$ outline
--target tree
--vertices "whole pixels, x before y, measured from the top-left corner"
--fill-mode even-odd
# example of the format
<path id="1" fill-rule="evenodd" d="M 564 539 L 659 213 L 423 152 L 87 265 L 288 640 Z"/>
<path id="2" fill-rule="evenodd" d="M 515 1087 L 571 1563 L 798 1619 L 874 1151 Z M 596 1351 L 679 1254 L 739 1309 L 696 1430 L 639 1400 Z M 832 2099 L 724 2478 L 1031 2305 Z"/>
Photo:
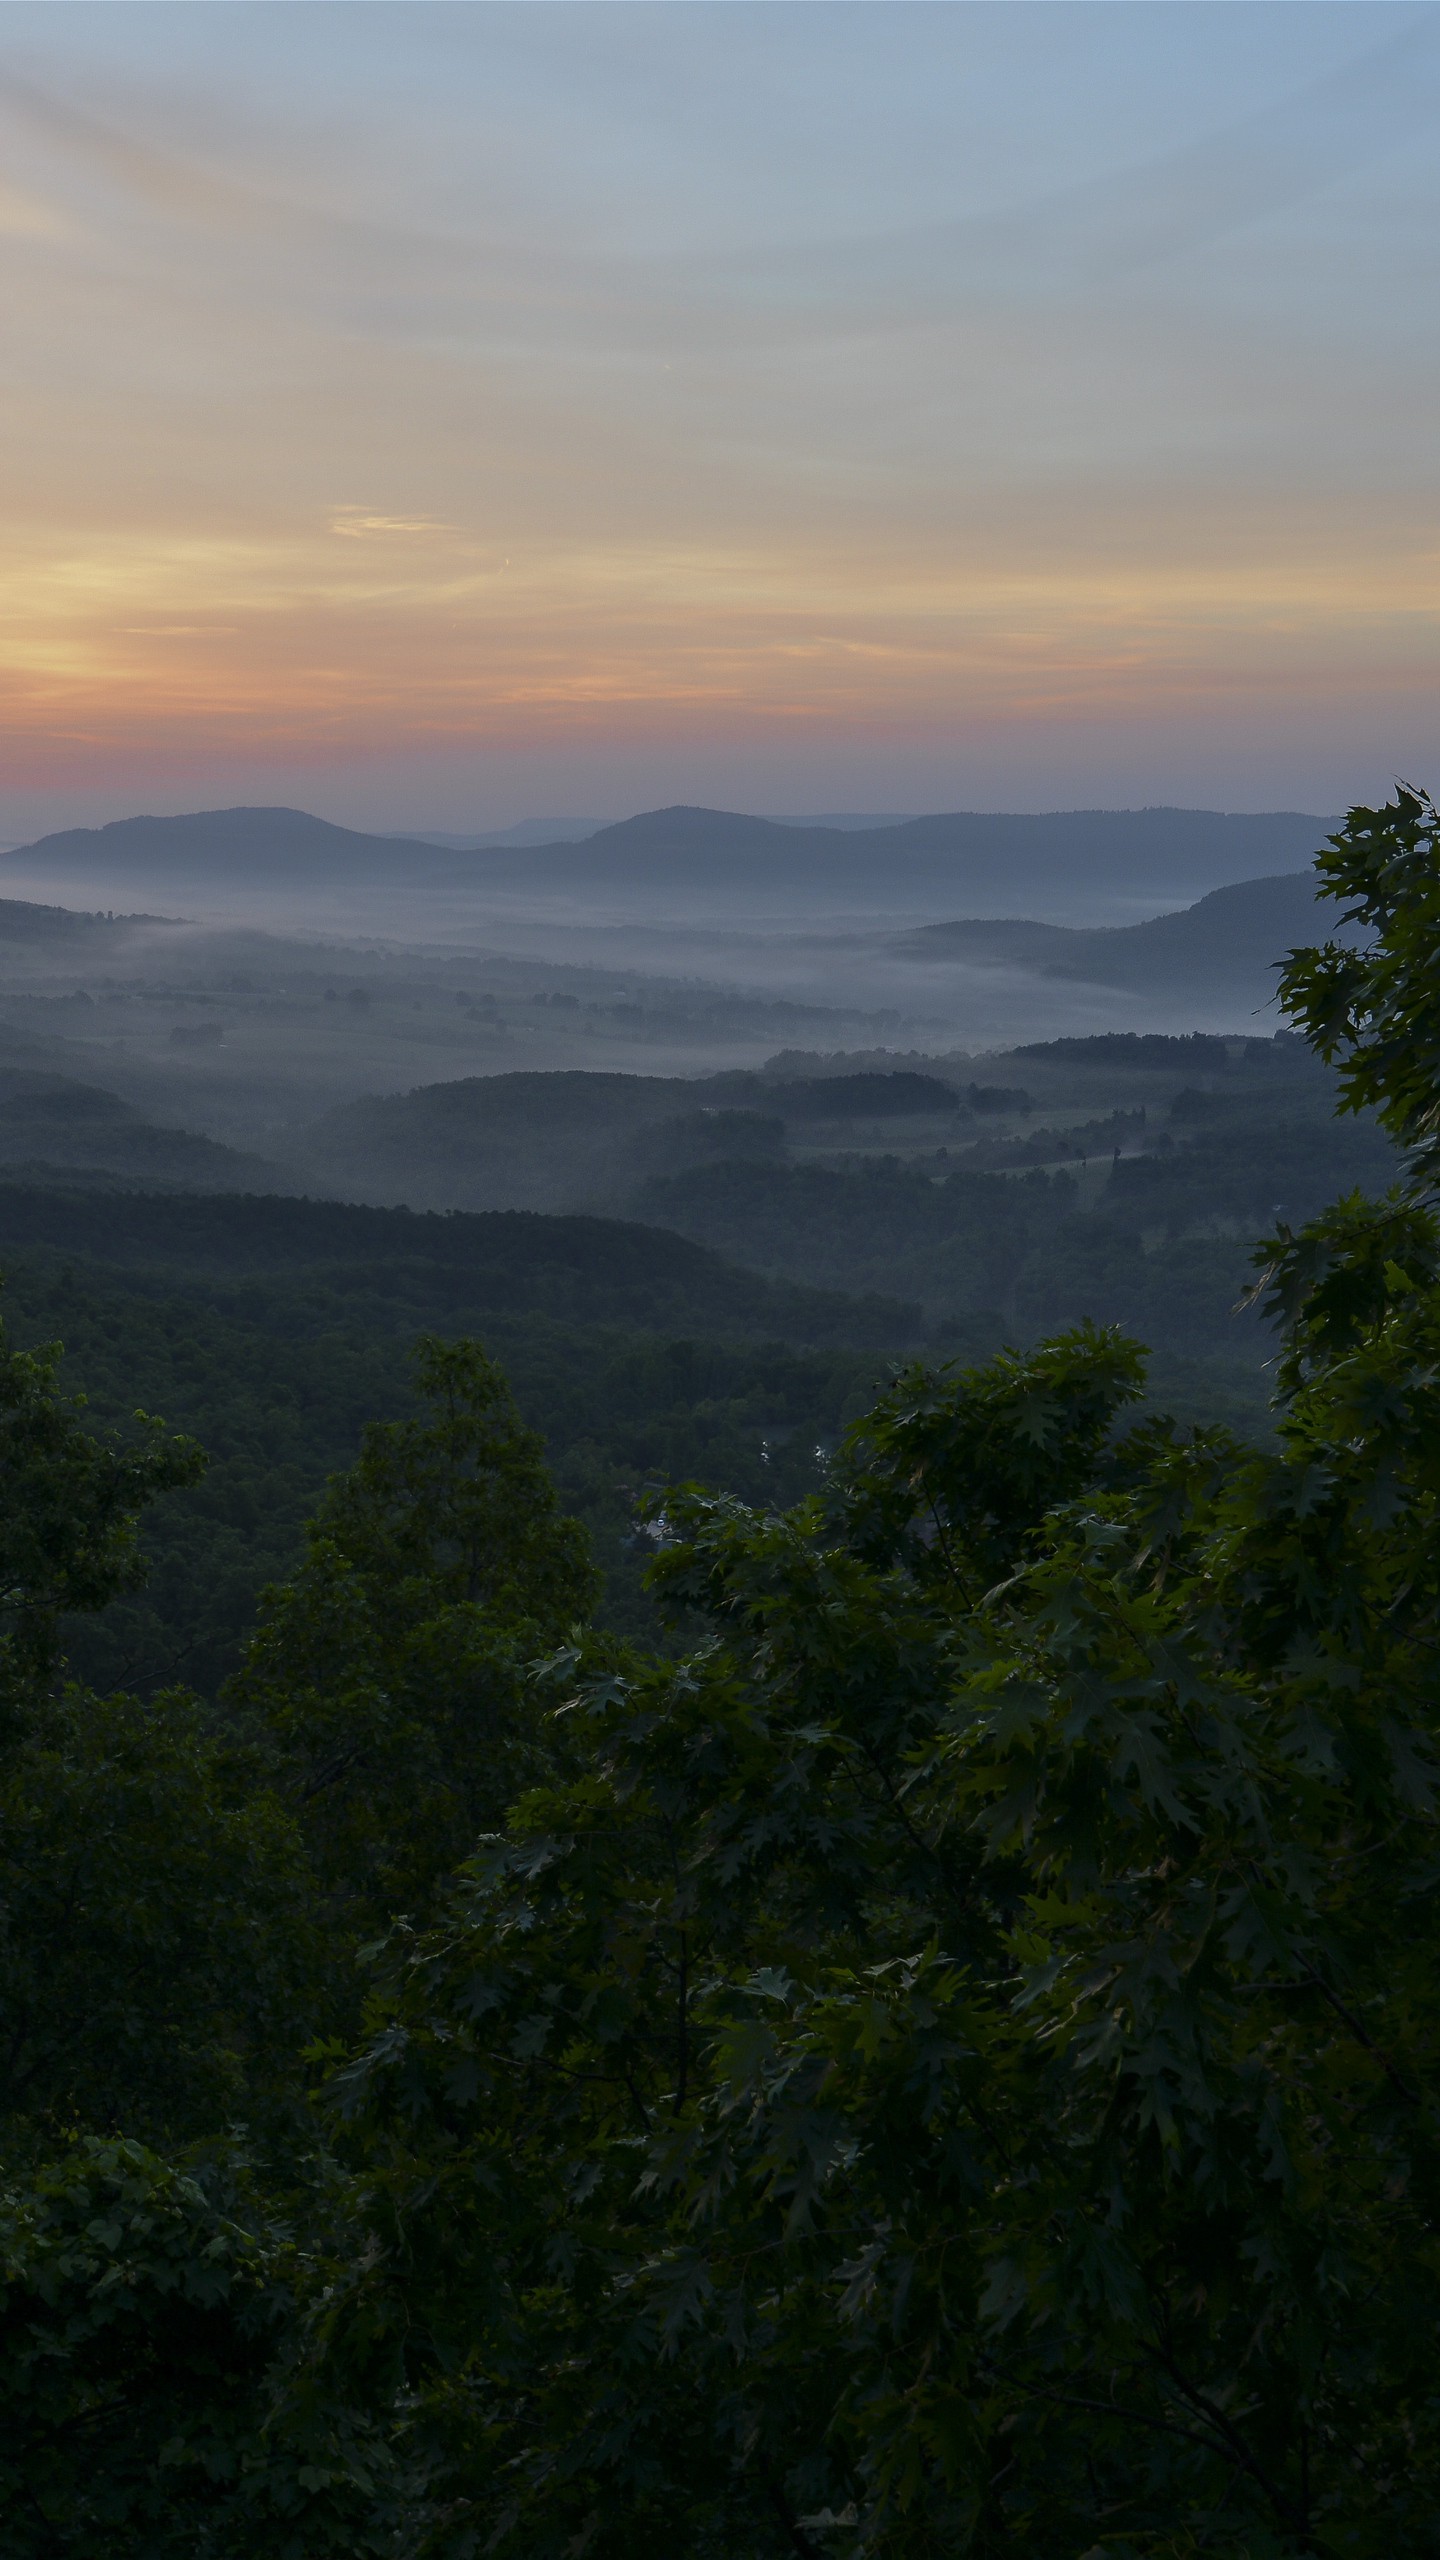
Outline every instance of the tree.
<path id="1" fill-rule="evenodd" d="M 1395 801 L 1378 810 L 1357 805 L 1316 858 L 1321 893 L 1344 905 L 1342 922 L 1361 928 L 1367 938 L 1291 953 L 1281 981 L 1281 999 L 1320 1056 L 1338 1069 L 1344 1111 L 1373 1109 L 1390 1135 L 1409 1152 L 1414 1188 L 1432 1196 L 1440 1169 L 1440 1016 L 1435 999 L 1434 963 L 1440 944 L 1440 814 L 1429 794 L 1400 786 Z"/>
<path id="2" fill-rule="evenodd" d="M 1261 1249 L 1261 1292 L 1284 1330 L 1273 1452 L 1120 1419 L 1139 1379 L 1132 1348 L 1091 1333 L 929 1383 L 908 1377 L 850 1442 L 829 1500 L 774 1519 L 695 1493 L 671 1501 L 662 1584 L 716 1633 L 680 1665 L 571 1649 L 548 1674 L 578 1764 L 532 1792 L 470 1867 L 440 1926 L 393 1939 L 364 2042 L 331 2083 L 358 2229 L 315 2317 L 311 2369 L 410 2414 L 453 2492 L 429 2549 L 593 2554 L 1086 2554 L 1346 2555 L 1429 2548 L 1440 2503 L 1440 2399 L 1431 2344 L 1440 2312 L 1440 1833 L 1435 1806 L 1440 1684 L 1440 1238 L 1430 1194 L 1440 1105 L 1440 925 L 1431 805 L 1405 793 L 1387 811 L 1355 811 L 1322 862 L 1322 883 L 1377 927 L 1368 955 L 1291 955 L 1285 989 L 1315 1038 L 1411 1152 L 1405 1187 L 1375 1205 L 1353 1199 Z"/>
<path id="3" fill-rule="evenodd" d="M 0 1734 L 0 2389 L 0 2542 L 18 2556 L 235 2552 L 237 2530 L 254 2528 L 249 2547 L 364 2551 L 368 2530 L 353 2487 L 331 2496 L 322 2443 L 269 2440 L 264 2425 L 294 2296 L 293 2247 L 255 2211 L 228 2130 L 236 2112 L 294 2127 L 314 1942 L 311 1888 L 293 1823 L 275 1797 L 265 1755 L 211 1726 L 192 1699 L 97 1698 L 60 1680 L 64 1615 L 98 1608 L 142 1578 L 134 1530 L 145 1502 L 199 1473 L 200 1453 L 145 1421 L 133 1451 L 99 1443 L 55 1387 L 59 1348 L 25 1356 L 0 1341 L 0 1453 L 6 1496 L 0 1530 L 0 1679 L 6 1712 Z M 204 2160 L 162 2161 L 134 2135 L 204 2146 Z"/>
<path id="4" fill-rule="evenodd" d="M 136 1523 L 158 1493 L 194 1482 L 204 1465 L 200 1451 L 140 1414 L 133 1446 L 109 1446 L 85 1429 L 82 1399 L 63 1399 L 55 1382 L 61 1347 L 22 1354 L 0 1337 L 0 1459 L 6 1494 L 0 1525 L 0 2131 L 13 2158 L 80 2130 L 192 2139 L 294 2087 L 313 1974 L 312 1896 L 295 1825 L 276 1799 L 265 1757 L 209 1725 L 193 1701 L 176 1694 L 145 1705 L 61 1685 L 64 1618 L 97 1610 L 144 1578 Z"/>
<path id="5" fill-rule="evenodd" d="M 980 2559 L 1351 2560 L 1431 2548 L 1440 2500 L 1440 2149 L 1440 1681 L 1440 1239 L 1427 1146 L 1440 1117 L 1440 911 L 1418 858 L 1430 805 L 1409 794 L 1338 832 L 1325 878 L 1377 932 L 1366 953 L 1293 956 L 1289 998 L 1408 1150 L 1401 1184 L 1263 1245 L 1257 1289 L 1282 1332 L 1272 1450 L 1130 1417 L 1143 1372 L 1135 1347 L 1091 1328 L 972 1370 L 906 1374 L 847 1440 L 825 1497 L 771 1516 L 693 1489 L 669 1497 L 657 1582 L 705 1640 L 677 1662 L 575 1631 L 586 1571 L 494 1373 L 473 1350 L 426 1351 L 430 1418 L 372 1438 L 258 1639 L 244 1701 L 309 1794 L 340 1944 L 398 1883 L 412 1899 L 378 1956 L 366 2031 L 328 2074 L 329 2155 L 282 2163 L 283 2214 L 229 2142 L 188 2165 L 93 2139 L 15 2181 L 0 2205 L 6 2268 L 0 2514 L 16 2552 L 383 2554 L 890 2560 L 966 2551 Z M 442 1872 L 475 1820 L 495 1826 L 448 1888 Z"/>
<path id="6" fill-rule="evenodd" d="M 416 1346 L 416 1381 L 424 1410 L 416 1420 L 368 1427 L 356 1466 L 332 1482 L 309 1533 L 306 1559 L 291 1582 L 267 1594 L 245 1665 L 230 1689 L 231 1704 L 259 1716 L 287 1755 L 308 1843 L 327 1892 L 354 1928 L 382 1928 L 396 1910 L 429 1910 L 437 1884 L 542 1766 L 523 1666 L 586 1613 L 598 1586 L 580 1526 L 562 1515 L 543 1464 L 543 1442 L 522 1425 L 501 1372 L 476 1343 L 425 1337 Z"/>
<path id="7" fill-rule="evenodd" d="M 424 2461 L 408 2461 L 395 2405 L 366 2414 L 300 2369 L 297 2303 L 322 2291 L 317 2255 L 330 2227 L 325 2157 L 304 2106 L 304 2042 L 347 2010 L 357 1918 L 398 1879 L 422 1895 L 484 1811 L 498 1817 L 527 1749 L 520 1667 L 589 1600 L 592 1579 L 578 1530 L 565 1521 L 498 1374 L 474 1345 L 425 1342 L 419 1360 L 425 1419 L 370 1431 L 356 1469 L 332 1485 L 301 1576 L 273 1599 L 253 1656 L 246 1717 L 215 1717 L 179 1692 L 145 1703 L 56 1686 L 61 1610 L 96 1606 L 137 1579 L 133 1521 L 150 1492 L 194 1475 L 196 1454 L 151 1434 L 139 1459 L 120 1458 L 94 1442 L 54 1391 L 55 1353 L 0 1364 L 0 1412 L 7 1411 L 13 1725 L 0 1756 L 0 2124 L 9 2178 L 0 2191 L 0 2383 L 7 2419 L 0 2459 L 0 2540 L 20 2557 L 276 2553 L 286 2560 L 411 2550 L 429 2515 Z M 324 1811 L 302 1841 L 294 1798 Z M 352 1882 L 344 1863 L 358 1845 L 371 1870 Z"/>
<path id="8" fill-rule="evenodd" d="M 298 2055 L 324 2009 L 314 1885 L 292 1813 L 279 1798 L 268 1759 L 210 1723 L 194 1700 L 175 1693 L 147 1703 L 71 1690 L 33 1711 L 25 1733 L 0 1759 L 0 2137 L 12 2158 L 64 2142 L 78 2130 L 185 2143 L 221 2133 L 236 2117 L 253 2124 L 298 2105 L 305 2082 Z"/>
<path id="9" fill-rule="evenodd" d="M 0 1476 L 7 1493 L 0 1515 L 0 1712 L 11 1726 L 54 1676 L 61 1652 L 60 1625 L 65 1612 L 97 1610 L 144 1579 L 135 1528 L 141 1511 L 161 1492 L 194 1482 L 203 1469 L 203 1455 L 191 1441 L 167 1436 L 152 1418 L 137 1413 L 134 1445 L 119 1448 L 97 1441 L 82 1424 L 83 1398 L 62 1399 L 55 1382 L 62 1347 L 55 1343 L 27 1354 L 11 1348 L 0 1325 Z"/>

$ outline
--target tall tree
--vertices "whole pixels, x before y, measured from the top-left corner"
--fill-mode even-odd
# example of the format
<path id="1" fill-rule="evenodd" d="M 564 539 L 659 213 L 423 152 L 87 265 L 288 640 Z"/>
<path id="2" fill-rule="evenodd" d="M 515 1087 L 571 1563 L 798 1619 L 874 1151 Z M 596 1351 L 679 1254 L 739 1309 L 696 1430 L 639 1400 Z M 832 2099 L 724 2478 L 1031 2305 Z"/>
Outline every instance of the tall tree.
<path id="1" fill-rule="evenodd" d="M 155 1496 L 196 1481 L 202 1453 L 141 1414 L 127 1442 L 102 1441 L 87 1429 L 82 1400 L 63 1397 L 57 1384 L 59 1345 L 24 1354 L 0 1337 L 0 1864 L 0 2136 L 13 2158 L 84 2129 L 162 2139 L 212 2133 L 294 2083 L 314 1959 L 308 1876 L 295 1825 L 275 1795 L 266 1758 L 208 1723 L 191 1699 L 100 1699 L 63 1682 L 65 1619 L 98 1610 L 144 1577 L 137 1523 Z"/>
<path id="2" fill-rule="evenodd" d="M 586 1614 L 599 1586 L 580 1526 L 563 1515 L 543 1463 L 543 1442 L 522 1424 L 502 1374 L 475 1341 L 421 1337 L 414 1360 L 421 1410 L 414 1420 L 369 1426 L 355 1467 L 332 1481 L 309 1532 L 306 1558 L 291 1582 L 269 1593 L 230 1703 L 258 1715 L 286 1752 L 307 1841 L 326 1890 L 352 1927 L 373 1931 L 398 1911 L 430 1911 L 436 1886 L 545 1764 L 524 1666 Z"/>
<path id="3" fill-rule="evenodd" d="M 53 1679 L 61 1654 L 61 1621 L 66 1613 L 94 1611 L 143 1580 L 144 1565 L 137 1541 L 138 1517 L 159 1493 L 194 1482 L 203 1470 L 203 1455 L 193 1442 L 167 1435 L 151 1417 L 137 1413 L 132 1438 L 125 1446 L 99 1440 L 84 1426 L 84 1398 L 62 1396 L 56 1382 L 62 1346 L 54 1343 L 27 1354 L 12 1348 L 0 1324 L 0 1479 L 6 1496 L 0 1508 L 0 1713 L 12 1725 Z"/>

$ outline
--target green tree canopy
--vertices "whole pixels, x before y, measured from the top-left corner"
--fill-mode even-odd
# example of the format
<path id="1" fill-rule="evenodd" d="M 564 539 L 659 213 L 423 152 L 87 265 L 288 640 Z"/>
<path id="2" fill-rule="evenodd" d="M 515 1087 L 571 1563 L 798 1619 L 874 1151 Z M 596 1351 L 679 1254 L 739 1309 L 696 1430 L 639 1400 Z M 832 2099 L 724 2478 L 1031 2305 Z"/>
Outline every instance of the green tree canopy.
<path id="1" fill-rule="evenodd" d="M 60 1346 L 23 1354 L 0 1338 L 0 1702 L 0 2137 L 13 2158 L 83 2131 L 186 2139 L 215 2131 L 297 2081 L 295 2054 L 306 2028 L 315 1949 L 309 1877 L 294 1823 L 272 1791 L 266 1757 L 209 1724 L 189 1698 L 101 1699 L 61 1682 L 64 1621 L 137 1586 L 144 1573 L 136 1526 L 154 1496 L 196 1480 L 202 1453 L 140 1414 L 131 1444 L 112 1446 L 86 1429 L 82 1399 L 63 1399 L 55 1382 Z"/>
<path id="2" fill-rule="evenodd" d="M 356 1466 L 333 1480 L 309 1533 L 306 1558 L 292 1581 L 265 1595 L 258 1630 L 230 1693 L 232 1703 L 261 1718 L 287 1754 L 310 1849 L 329 1894 L 362 1926 L 382 1925 L 394 1911 L 428 1909 L 436 1885 L 536 1772 L 535 1718 L 523 1680 L 524 1665 L 587 1613 L 599 1586 L 580 1526 L 563 1515 L 543 1464 L 543 1443 L 522 1424 L 503 1376 L 477 1343 L 422 1337 L 414 1361 L 421 1411 L 413 1420 L 368 1427 Z"/>
<path id="3" fill-rule="evenodd" d="M 1428 2548 L 1440 2502 L 1440 2393 L 1431 2345 L 1439 2315 L 1440 1930 L 1436 1824 L 1440 1241 L 1418 1152 L 1412 1197 L 1349 1202 L 1262 1249 L 1262 1287 L 1284 1330 L 1273 1451 L 1122 1420 L 1139 1375 L 1130 1347 L 1090 1334 L 895 1390 L 851 1443 L 831 1498 L 777 1519 L 695 1493 L 671 1503 L 660 1580 L 716 1634 L 678 1666 L 566 1653 L 550 1667 L 558 1726 L 574 1754 L 471 1865 L 442 1925 L 393 1940 L 366 2041 L 335 2075 L 331 2095 L 366 2247 L 334 2270 L 312 2353 L 370 2405 L 405 2404 L 457 2494 L 431 2548 L 545 2554 L 983 2554 L 1350 2555 Z M 1440 1104 L 1438 907 L 1404 889 L 1415 811 L 1408 796 L 1341 831 L 1345 893 L 1374 899 L 1391 1048 L 1380 1060 L 1368 998 L 1342 1036 L 1402 1136 Z M 1296 1002 L 1331 964 L 1295 959 Z"/>
<path id="4" fill-rule="evenodd" d="M 312 2417 L 297 2393 L 284 2420 L 273 2416 L 276 2377 L 286 2369 L 295 2287 L 307 2277 L 303 2248 L 266 2211 L 243 2161 L 178 2168 L 133 2142 L 89 2140 L 0 2197 L 0 2400 L 0 2536 L 8 2560 L 113 2560 L 225 2560 L 265 2552 L 277 2560 L 360 2560 L 397 2552 L 397 2517 L 416 2513 L 382 2441 L 361 2425 Z"/>
<path id="5" fill-rule="evenodd" d="M 84 2130 L 160 2141 L 198 2139 L 298 2103 L 303 2083 L 297 2056 L 325 2008 L 314 1884 L 293 1815 L 277 1794 L 270 1760 L 215 1724 L 183 1693 L 144 1703 L 72 1690 L 33 1712 L 24 1736 L 0 1756 L 0 2138 L 13 2157 Z"/>
<path id="6" fill-rule="evenodd" d="M 1357 805 L 1316 857 L 1320 891 L 1343 906 L 1343 922 L 1361 929 L 1363 937 L 1291 953 L 1281 979 L 1281 999 L 1324 1061 L 1338 1065 L 1344 1110 L 1374 1109 L 1390 1135 L 1412 1152 L 1417 1183 L 1430 1192 L 1440 1171 L 1440 1019 L 1435 1006 L 1435 965 L 1440 953 L 1440 815 L 1430 794 L 1401 786 L 1394 801 L 1378 810 Z"/>
<path id="7" fill-rule="evenodd" d="M 423 2460 L 407 2465 L 392 2406 L 367 2411 L 297 2371 L 299 2304 L 323 2296 L 333 2183 L 304 2105 L 306 2040 L 351 2004 L 355 1938 L 375 1871 L 429 1891 L 438 1862 L 473 1839 L 478 1810 L 499 1819 L 534 1717 L 523 1700 L 523 1662 L 589 1601 L 591 1572 L 496 1372 L 474 1345 L 421 1346 L 422 1420 L 370 1433 L 356 1469 L 333 1486 L 297 1585 L 273 1597 L 246 1715 L 217 1716 L 178 1692 L 145 1703 L 58 1686 L 61 1611 L 98 1606 L 139 1579 L 134 1523 L 151 1493 L 194 1477 L 199 1456 L 150 1429 L 136 1458 L 93 1440 L 54 1386 L 57 1355 L 0 1354 L 0 1409 L 15 1418 L 5 1455 L 14 1640 L 6 1657 L 14 1715 L 0 1749 L 0 2130 L 9 2182 L 0 2190 L 1 2543 L 19 2556 L 277 2553 L 284 2560 L 408 2551 L 428 2510 Z M 343 1863 L 355 1841 L 381 1851 L 355 1883 Z M 347 1816 L 305 1829 L 309 1804 L 345 1800 Z"/>
<path id="8" fill-rule="evenodd" d="M 60 1658 L 60 1623 L 65 1613 L 95 1611 L 144 1578 L 136 1531 L 138 1517 L 158 1493 L 197 1480 L 204 1456 L 192 1442 L 167 1436 L 159 1424 L 139 1413 L 132 1444 L 117 1447 L 97 1440 L 83 1425 L 83 1398 L 62 1398 L 57 1389 L 58 1343 L 26 1354 L 12 1349 L 0 1324 L 0 1477 L 5 1497 L 0 1507 L 0 1711 L 11 1723 L 53 1678 Z"/>

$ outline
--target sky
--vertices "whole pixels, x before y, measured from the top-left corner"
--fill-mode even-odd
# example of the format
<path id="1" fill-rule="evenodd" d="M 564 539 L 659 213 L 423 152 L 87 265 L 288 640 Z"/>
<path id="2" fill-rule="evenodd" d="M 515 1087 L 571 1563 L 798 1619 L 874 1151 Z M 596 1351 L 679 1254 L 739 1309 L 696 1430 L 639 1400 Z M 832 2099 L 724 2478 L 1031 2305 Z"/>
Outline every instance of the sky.
<path id="1" fill-rule="evenodd" d="M 0 842 L 132 812 L 284 800 L 361 827 L 498 828 L 531 814 L 605 818 L 678 800 L 781 812 L 1182 804 L 1325 811 L 1439 774 L 1440 8 L 1426 6 L 1004 0 L 589 0 L 169 2 L 0 6 Z"/>

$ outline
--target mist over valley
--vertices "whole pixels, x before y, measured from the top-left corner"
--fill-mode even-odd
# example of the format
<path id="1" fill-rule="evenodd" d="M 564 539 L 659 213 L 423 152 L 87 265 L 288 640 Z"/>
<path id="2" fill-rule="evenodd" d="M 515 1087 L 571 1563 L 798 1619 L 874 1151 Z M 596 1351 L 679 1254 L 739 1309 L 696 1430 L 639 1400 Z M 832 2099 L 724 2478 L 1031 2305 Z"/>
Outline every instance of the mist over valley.
<path id="1" fill-rule="evenodd" d="M 689 809 L 654 812 L 576 842 L 456 854 L 432 843 L 364 836 L 294 811 L 237 809 L 68 831 L 0 860 L 0 968 L 11 1029 L 99 1042 L 139 1091 L 157 1063 L 178 1081 L 185 1034 L 197 1035 L 192 1091 L 210 1134 L 255 1138 L 301 1102 L 510 1067 L 589 1067 L 689 1073 L 762 1061 L 781 1045 L 985 1050 L 1015 1040 L 1118 1028 L 1253 1029 L 1264 1013 L 1275 951 L 1304 933 L 1305 874 L 1326 822 L 1292 814 L 1243 818 L 1167 810 L 1023 818 L 957 816 L 851 828 L 804 826 Z M 1267 908 L 1219 907 L 1127 943 L 1124 929 L 1268 875 L 1276 880 Z"/>
<path id="2" fill-rule="evenodd" d="M 296 812 L 240 809 L 71 831 L 5 857 L 0 904 L 0 1256 L 40 1269 L 77 1254 L 112 1287 L 230 1300 L 271 1331 L 298 1323 L 296 1289 L 384 1338 L 428 1304 L 439 1321 L 600 1327 L 634 1337 L 783 1342 L 802 1364 L 843 1346 L 865 1371 L 914 1349 L 971 1354 L 1086 1316 L 1132 1325 L 1156 1345 L 1158 1390 L 1187 1408 L 1260 1414 L 1262 1336 L 1234 1315 L 1252 1235 L 1354 1182 L 1384 1178 L 1388 1148 L 1366 1121 L 1335 1123 L 1331 1081 L 1275 1014 L 1275 964 L 1319 929 L 1310 863 L 1324 820 L 1166 811 L 805 826 L 684 809 L 657 812 L 576 841 L 479 849 L 360 835 Z M 602 1275 L 614 1258 L 671 1271 L 673 1286 L 622 1304 Z M 747 1426 L 748 1467 L 791 1443 L 784 1412 Z M 196 1259 L 186 1195 L 209 1199 L 206 1254 Z"/>

